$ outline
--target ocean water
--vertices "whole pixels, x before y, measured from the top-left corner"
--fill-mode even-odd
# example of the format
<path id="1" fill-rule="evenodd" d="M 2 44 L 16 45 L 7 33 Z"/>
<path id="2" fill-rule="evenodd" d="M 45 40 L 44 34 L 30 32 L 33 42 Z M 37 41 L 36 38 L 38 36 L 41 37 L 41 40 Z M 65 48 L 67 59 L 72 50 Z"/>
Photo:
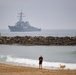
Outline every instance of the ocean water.
<path id="1" fill-rule="evenodd" d="M 1 36 L 55 36 L 59 37 L 70 36 L 76 36 L 76 29 L 55 29 L 43 30 L 39 32 L 35 31 L 37 32 L 11 32 L 7 29 L 0 29 Z"/>
<path id="2" fill-rule="evenodd" d="M 38 67 L 38 62 L 39 64 L 38 59 L 40 55 L 42 55 L 44 59 L 43 64 L 43 68 L 54 69 L 59 69 L 60 64 L 62 65 L 66 65 L 65 69 L 76 69 L 76 46 L 27 46 L 13 45 L 0 45 L 0 63 L 7 63 L 19 65 L 26 66 L 30 66 L 39 68 Z"/>
<path id="3" fill-rule="evenodd" d="M 29 66 L 38 67 L 38 58 L 41 54 L 42 55 L 44 59 L 43 64 L 43 68 L 47 68 L 52 69 L 50 68 L 55 69 L 59 69 L 60 64 L 65 65 L 66 65 L 65 69 L 76 69 L 76 46 L 28 46 L 12 45 L 0 45 L 0 63 L 8 63 L 12 64 L 21 65 L 26 66 L 24 65 Z M 0 29 L 1 36 L 52 36 L 63 37 L 68 36 L 73 37 L 71 36 L 76 36 L 76 29 L 71 29 L 65 30 L 67 29 L 60 30 L 62 29 L 56 30 L 57 29 L 51 30 L 43 30 L 39 32 L 11 32 L 7 29 Z"/>

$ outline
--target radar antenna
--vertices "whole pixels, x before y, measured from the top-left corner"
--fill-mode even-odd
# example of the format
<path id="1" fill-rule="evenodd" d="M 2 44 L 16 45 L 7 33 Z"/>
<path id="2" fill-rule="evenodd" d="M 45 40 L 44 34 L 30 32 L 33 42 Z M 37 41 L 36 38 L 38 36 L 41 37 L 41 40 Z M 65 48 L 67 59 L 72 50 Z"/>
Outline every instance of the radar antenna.
<path id="1" fill-rule="evenodd" d="M 23 16 L 23 12 L 22 11 L 20 12 L 18 18 L 19 16 L 19 20 L 20 22 L 24 19 L 22 18 L 26 16 Z"/>

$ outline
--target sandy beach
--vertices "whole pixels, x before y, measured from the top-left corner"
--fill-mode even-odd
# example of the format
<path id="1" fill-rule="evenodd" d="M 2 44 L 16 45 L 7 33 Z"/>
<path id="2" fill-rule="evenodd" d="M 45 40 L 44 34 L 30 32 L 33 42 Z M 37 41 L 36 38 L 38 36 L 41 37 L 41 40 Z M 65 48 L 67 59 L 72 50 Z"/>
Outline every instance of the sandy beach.
<path id="1" fill-rule="evenodd" d="M 76 75 L 76 70 L 61 70 L 63 69 L 54 70 L 50 69 L 52 70 L 46 69 L 42 69 L 30 67 L 20 66 L 13 65 L 5 64 L 0 64 L 0 75 Z"/>

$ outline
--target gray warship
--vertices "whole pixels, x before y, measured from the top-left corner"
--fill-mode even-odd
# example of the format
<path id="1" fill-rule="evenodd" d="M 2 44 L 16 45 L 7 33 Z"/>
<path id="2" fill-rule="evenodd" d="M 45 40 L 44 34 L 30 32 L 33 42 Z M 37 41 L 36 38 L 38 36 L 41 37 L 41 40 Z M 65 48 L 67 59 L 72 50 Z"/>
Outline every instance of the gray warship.
<path id="1" fill-rule="evenodd" d="M 37 31 L 41 31 L 41 28 L 37 28 L 30 25 L 28 21 L 25 21 L 24 23 L 23 18 L 23 12 L 20 12 L 19 15 L 19 20 L 20 21 L 16 22 L 15 26 L 12 26 L 8 25 L 9 28 L 11 32 L 28 32 Z"/>

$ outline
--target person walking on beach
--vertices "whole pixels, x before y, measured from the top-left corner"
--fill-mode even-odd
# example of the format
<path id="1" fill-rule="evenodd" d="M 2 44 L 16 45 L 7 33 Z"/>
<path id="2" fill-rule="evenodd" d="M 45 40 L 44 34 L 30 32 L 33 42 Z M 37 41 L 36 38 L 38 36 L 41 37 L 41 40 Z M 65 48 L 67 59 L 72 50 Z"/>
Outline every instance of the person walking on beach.
<path id="1" fill-rule="evenodd" d="M 39 69 L 43 69 L 42 68 L 43 57 L 41 55 L 39 58 Z"/>

